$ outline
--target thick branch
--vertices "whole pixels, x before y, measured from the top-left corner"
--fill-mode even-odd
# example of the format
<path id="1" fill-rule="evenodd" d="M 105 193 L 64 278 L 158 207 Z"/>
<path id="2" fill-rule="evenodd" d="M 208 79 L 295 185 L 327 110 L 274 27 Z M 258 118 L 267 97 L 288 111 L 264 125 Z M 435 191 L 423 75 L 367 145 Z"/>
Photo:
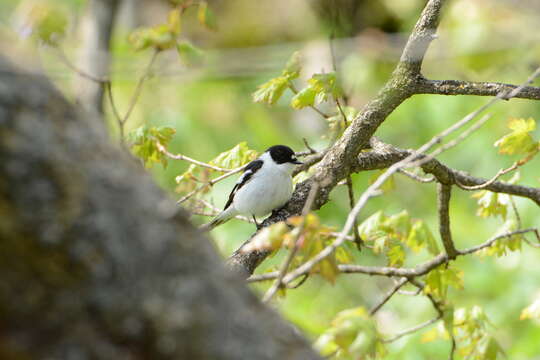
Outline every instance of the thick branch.
<path id="1" fill-rule="evenodd" d="M 455 80 L 435 80 L 421 79 L 415 87 L 415 93 L 420 94 L 456 95 L 496 96 L 503 92 L 509 92 L 519 87 L 515 85 L 493 82 L 475 82 Z M 540 87 L 525 86 L 513 97 L 525 99 L 540 100 Z"/>
<path id="2" fill-rule="evenodd" d="M 374 137 L 371 142 L 372 146 L 372 150 L 367 152 L 363 152 L 358 155 L 358 163 L 353 169 L 354 172 L 381 169 L 386 168 L 412 154 L 412 150 L 404 150 L 382 142 Z M 490 180 L 472 176 L 463 171 L 455 170 L 448 167 L 436 159 L 432 159 L 421 165 L 424 172 L 434 175 L 438 182 L 447 184 L 464 185 L 470 186 L 486 184 Z M 495 181 L 486 185 L 485 190 L 528 198 L 540 206 L 540 188 L 529 187 L 511 184 Z"/>
<path id="3" fill-rule="evenodd" d="M 109 78 L 110 51 L 109 47 L 115 19 L 120 0 L 92 0 L 88 2 L 88 8 L 82 22 L 82 46 L 80 57 L 80 68 L 85 72 L 99 78 Z M 102 115 L 103 112 L 103 98 L 105 89 L 104 84 L 81 77 L 77 80 L 78 100 L 83 107 Z"/>
<path id="4" fill-rule="evenodd" d="M 382 266 L 368 266 L 352 264 L 338 264 L 339 271 L 343 273 L 355 273 L 373 276 L 398 277 L 405 278 L 411 280 L 417 277 L 425 275 L 435 268 L 452 260 L 445 254 L 439 254 L 431 259 L 412 268 L 401 268 Z M 456 256 L 463 256 L 475 253 L 485 248 L 492 246 L 496 241 L 500 239 L 531 232 L 536 235 L 539 229 L 533 228 L 518 230 L 494 236 L 481 244 L 461 251 L 457 251 Z M 248 282 L 264 281 L 274 279 L 278 276 L 278 272 L 272 272 L 259 275 L 254 275 L 249 278 Z M 303 272 L 296 274 L 298 276 L 306 274 Z"/>
<path id="5" fill-rule="evenodd" d="M 454 245 L 452 238 L 450 227 L 450 222 L 449 205 L 451 194 L 452 185 L 437 183 L 438 195 L 438 204 L 439 226 L 440 235 L 447 255 L 450 259 L 454 259 L 457 255 L 457 252 Z"/>
<path id="6" fill-rule="evenodd" d="M 346 178 L 350 173 L 365 170 L 385 168 L 411 154 L 403 150 L 396 151 L 391 147 L 382 152 L 375 151 L 367 155 L 360 150 L 368 147 L 368 143 L 377 129 L 387 117 L 391 113 L 405 100 L 416 93 L 416 86 L 424 81 L 420 71 L 422 61 L 439 21 L 440 14 L 444 0 L 429 0 L 409 39 L 400 62 L 387 83 L 374 100 L 370 101 L 362 110 L 359 115 L 346 130 L 342 137 L 330 148 L 316 168 L 314 177 L 298 184 L 290 201 L 284 208 L 276 212 L 263 222 L 263 227 L 284 220 L 293 215 L 299 215 L 307 197 L 313 179 L 321 186 L 313 208 L 318 209 L 328 201 L 329 194 L 339 181 Z M 449 169 L 435 160 L 431 160 L 421 166 L 425 171 L 434 175 L 438 182 L 454 184 L 456 178 L 464 185 L 478 185 L 486 182 L 486 180 L 477 178 Z M 251 274 L 258 265 L 269 253 L 264 251 L 242 252 L 240 247 L 228 260 L 228 264 L 234 269 L 246 275 Z M 540 190 L 531 188 L 495 182 L 485 189 L 497 192 L 502 192 L 527 197 L 540 204 Z M 387 146 L 379 144 L 384 148 Z"/>
<path id="7" fill-rule="evenodd" d="M 440 21 L 440 16 L 441 10 L 444 4 L 445 0 L 430 0 L 424 9 L 405 47 L 400 59 L 400 63 L 406 66 L 411 73 L 420 74 L 422 63 L 426 52 L 431 41 L 436 37 L 435 34 Z"/>

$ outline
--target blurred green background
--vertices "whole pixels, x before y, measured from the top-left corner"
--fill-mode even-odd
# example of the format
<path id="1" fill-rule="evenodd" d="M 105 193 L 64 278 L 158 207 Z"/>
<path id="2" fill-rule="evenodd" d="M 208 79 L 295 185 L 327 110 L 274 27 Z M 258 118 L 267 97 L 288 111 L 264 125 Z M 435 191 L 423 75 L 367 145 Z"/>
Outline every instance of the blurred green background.
<path id="1" fill-rule="evenodd" d="M 151 78 L 146 84 L 127 127 L 133 129 L 143 124 L 173 126 L 177 131 L 168 149 L 206 162 L 242 141 L 259 152 L 274 144 L 286 144 L 298 151 L 303 150 L 303 137 L 314 147 L 322 150 L 328 142 L 326 121 L 311 109 L 295 111 L 289 107 L 290 92 L 273 107 L 252 103 L 251 95 L 258 85 L 279 74 L 288 57 L 297 49 L 303 54 L 304 68 L 298 88 L 315 72 L 332 71 L 328 38 L 333 33 L 339 74 L 352 104 L 359 109 L 376 94 L 388 77 L 399 57 L 401 49 L 425 2 L 420 0 L 334 1 L 262 1 L 239 0 L 209 2 L 217 17 L 218 30 L 212 33 L 197 24 L 195 11 L 188 10 L 183 25 L 183 35 L 205 51 L 206 63 L 193 67 L 183 66 L 174 50 L 160 54 Z M 424 74 L 429 78 L 522 83 L 540 63 L 540 5 L 535 1 L 455 0 L 445 9 L 437 40 L 433 43 L 424 62 Z M 465 257 L 456 262 L 465 273 L 465 290 L 451 292 L 449 297 L 456 307 L 482 305 L 495 326 L 494 333 L 510 359 L 540 358 L 540 321 L 519 320 L 520 311 L 540 295 L 540 251 L 525 245 L 522 251 L 499 258 Z M 392 284 L 388 279 L 358 275 L 342 275 L 333 286 L 316 277 L 276 301 L 278 310 L 313 339 L 327 328 L 332 318 L 341 310 L 360 305 L 368 308 L 379 300 Z M 488 101 L 488 98 L 421 95 L 409 99 L 390 116 L 376 134 L 385 141 L 404 148 L 414 148 Z M 492 144 L 507 132 L 506 123 L 511 117 L 540 118 L 540 103 L 526 100 L 511 100 L 491 107 L 489 122 L 465 142 L 438 158 L 451 167 L 489 178 L 502 168 L 510 166 L 516 157 L 499 155 Z M 164 22 L 169 8 L 165 1 L 137 1 L 135 7 L 123 6 L 114 32 L 112 74 L 114 96 L 122 113 L 126 109 L 137 80 L 150 56 L 150 51 L 134 52 L 126 38 L 135 27 Z M 420 184 L 398 175 L 395 190 L 371 200 L 361 216 L 361 221 L 379 209 L 391 214 L 407 209 L 412 216 L 426 221 L 435 235 L 438 230 L 434 184 Z M 470 247 L 490 237 L 503 222 L 498 218 L 483 219 L 476 216 L 476 202 L 471 193 L 455 190 L 451 201 L 452 229 L 458 248 Z M 397 295 L 376 315 L 382 332 L 391 334 L 432 318 L 435 314 L 426 298 Z M 447 355 L 449 343 L 441 340 L 422 344 L 421 331 L 389 345 L 388 359 L 430 359 Z M 73 98 L 78 77 L 57 60 L 49 49 L 43 48 L 36 52 L 47 74 L 69 98 Z M 253 225 L 233 220 L 212 232 L 218 250 L 227 257 L 254 231 Z M 70 31 L 62 47 L 75 62 L 80 45 L 79 25 L 87 3 L 83 0 L 56 0 L 70 16 Z M 347 188 L 340 186 L 331 193 L 331 201 L 318 212 L 324 223 L 340 229 L 348 212 Z M 175 177 L 184 172 L 189 164 L 171 160 L 166 169 L 158 165 L 151 169 L 156 181 L 175 198 Z M 0 7 L 1 40 L 13 39 L 13 14 L 20 0 L 1 0 Z M 533 202 L 515 198 L 525 227 L 540 226 L 540 211 Z M 520 184 L 539 187 L 540 161 L 536 158 L 522 169 Z M 219 207 L 223 205 L 234 181 L 234 177 L 215 186 L 207 198 Z M 360 254 L 350 247 L 358 263 L 384 265 L 386 260 L 367 251 Z M 366 187 L 371 172 L 353 175 L 354 187 L 358 195 Z M 257 273 L 280 263 L 283 254 L 278 254 L 261 265 Z M 118 130 L 107 106 L 107 121 L 113 138 Z M 269 284 L 253 285 L 254 291 L 263 292 Z M 424 258 L 414 257 L 404 265 L 411 266 Z M 202 223 L 209 219 L 195 216 L 192 221 Z M 333 107 L 322 105 L 329 112 Z"/>

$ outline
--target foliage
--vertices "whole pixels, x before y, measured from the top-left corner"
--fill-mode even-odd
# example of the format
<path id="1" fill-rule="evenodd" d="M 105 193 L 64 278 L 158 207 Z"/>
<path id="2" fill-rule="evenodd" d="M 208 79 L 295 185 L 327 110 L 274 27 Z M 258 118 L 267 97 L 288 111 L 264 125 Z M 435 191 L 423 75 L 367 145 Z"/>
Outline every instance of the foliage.
<path id="1" fill-rule="evenodd" d="M 295 109 L 301 109 L 307 106 L 311 106 L 319 104 L 326 101 L 330 98 L 336 99 L 340 97 L 342 93 L 342 91 L 337 79 L 335 72 L 325 74 L 314 74 L 308 81 L 308 85 L 294 96 L 291 101 L 291 107 Z"/>
<path id="2" fill-rule="evenodd" d="M 323 356 L 327 357 L 331 356 L 335 359 L 365 359 L 382 358 L 386 354 L 386 350 L 380 338 L 375 321 L 369 315 L 363 307 L 358 307 L 341 311 L 333 320 L 330 327 L 316 340 L 315 347 Z"/>
<path id="3" fill-rule="evenodd" d="M 474 306 L 470 309 L 464 308 L 458 308 L 453 313 L 453 323 L 451 329 L 457 342 L 458 350 L 459 355 L 467 359 L 480 360 L 495 360 L 499 354 L 504 355 L 504 351 L 499 343 L 492 334 L 493 325 L 483 310 L 480 306 Z M 447 339 L 448 335 L 447 329 L 443 324 L 423 334 L 422 341 L 429 342 L 438 338 Z"/>
<path id="4" fill-rule="evenodd" d="M 161 163 L 165 168 L 168 164 L 167 157 L 158 149 L 158 143 L 165 147 L 166 147 L 171 140 L 176 131 L 174 128 L 164 126 L 154 127 L 141 126 L 130 133 L 130 142 L 132 145 L 132 150 L 135 155 L 141 159 L 146 167 L 151 167 L 153 163 Z"/>
<path id="5" fill-rule="evenodd" d="M 521 320 L 528 319 L 540 319 L 540 297 L 536 298 L 531 304 L 522 310 L 520 317 Z"/>
<path id="6" fill-rule="evenodd" d="M 32 0 L 28 0 L 20 3 L 16 11 L 14 21 L 19 33 L 24 37 L 30 36 L 36 40 L 49 45 L 57 45 L 66 33 L 68 22 L 67 16 L 65 10 L 57 4 L 46 0 L 36 1 Z"/>
<path id="7" fill-rule="evenodd" d="M 403 210 L 402 212 L 389 216 L 386 215 L 381 211 L 376 212 L 359 225 L 358 230 L 361 237 L 368 244 L 372 244 L 374 253 L 382 253 L 386 255 L 390 266 L 402 266 L 406 258 L 406 248 L 410 249 L 414 252 L 418 252 L 424 249 L 433 254 L 438 254 L 439 250 L 438 245 L 430 230 L 422 220 L 416 219 L 411 219 L 407 211 Z"/>
<path id="8" fill-rule="evenodd" d="M 540 145 L 537 141 L 534 140 L 530 133 L 536 129 L 536 124 L 535 120 L 531 118 L 527 119 L 519 119 L 511 118 L 508 123 L 508 128 L 512 130 L 512 132 L 497 140 L 494 145 L 499 148 L 499 153 L 512 155 L 513 154 L 526 154 L 534 151 L 537 152 Z"/>
<path id="9" fill-rule="evenodd" d="M 167 156 L 156 146 L 158 142 L 165 147 L 206 159 L 208 165 L 230 170 L 243 166 L 258 155 L 243 142 L 224 152 L 219 153 L 241 139 L 247 139 L 254 148 L 261 149 L 278 141 L 300 147 L 300 139 L 305 136 L 321 150 L 340 137 L 359 112 L 356 107 L 373 98 L 391 70 L 379 50 L 349 55 L 332 72 L 318 67 L 315 74 L 306 73 L 306 53 L 294 52 L 276 78 L 221 75 L 218 68 L 195 43 L 211 47 L 246 47 L 250 45 L 226 38 L 233 31 L 241 11 L 222 15 L 221 10 L 234 4 L 220 5 L 220 32 L 205 35 L 191 30 L 184 16 L 192 15 L 205 29 L 217 30 L 216 16 L 205 1 L 168 0 L 173 6 L 165 23 L 135 30 L 128 38 L 135 50 L 176 51 L 183 65 L 203 67 L 202 79 L 182 81 L 161 81 L 144 95 L 150 100 L 136 104 L 135 113 L 141 122 L 173 124 L 179 131 L 173 139 L 174 128 L 141 126 L 132 131 L 129 140 L 133 152 L 149 167 L 156 163 L 168 166 Z M 388 266 L 398 267 L 441 254 L 439 239 L 431 233 L 435 223 L 433 199 L 410 184 L 402 184 L 397 174 L 384 184 L 381 195 L 371 200 L 374 205 L 358 219 L 364 219 L 358 228 L 365 245 L 359 253 L 348 242 L 311 269 L 310 280 L 298 290 L 288 292 L 279 307 L 318 340 L 316 344 L 324 355 L 334 355 L 338 358 L 403 357 L 401 346 L 384 348 L 374 319 L 362 307 L 339 311 L 357 304 L 359 300 L 368 302 L 381 296 L 379 288 L 340 273 L 338 265 L 349 263 L 367 264 L 385 261 Z M 538 265 L 524 258 L 527 278 L 520 280 L 525 270 L 514 269 L 503 261 L 480 261 L 464 256 L 457 262 L 437 267 L 422 277 L 426 285 L 423 292 L 440 302 L 444 314 L 437 327 L 424 333 L 423 340 L 448 339 L 451 332 L 457 340 L 458 355 L 473 359 L 495 359 L 504 353 L 484 312 L 476 303 L 485 302 L 488 309 L 501 308 L 494 322 L 503 325 L 501 339 L 534 338 L 537 320 L 516 325 L 517 318 L 538 320 L 538 301 L 514 305 L 536 277 Z M 511 101 L 512 105 L 496 111 L 510 121 L 503 133 L 496 123 L 487 124 L 467 150 L 445 153 L 453 167 L 473 172 L 496 173 L 500 163 L 495 151 L 489 152 L 486 145 L 494 142 L 499 154 L 518 157 L 517 164 L 529 166 L 522 179 L 516 178 L 506 182 L 526 184 L 538 180 L 538 163 L 530 162 L 540 149 L 534 117 L 539 116 L 538 109 L 523 102 Z M 332 200 L 317 213 L 275 224 L 260 231 L 246 249 L 269 249 L 276 254 L 268 266 L 275 270 L 275 263 L 297 243 L 298 249 L 289 271 L 308 261 L 335 240 L 336 225 L 341 226 L 349 208 L 339 187 L 332 192 Z M 478 203 L 477 218 L 472 216 L 469 201 L 453 195 L 451 207 L 452 231 L 462 246 L 476 245 L 475 241 L 489 235 L 497 236 L 523 228 L 537 219 L 531 208 L 518 203 L 521 219 L 512 210 L 512 196 L 482 189 L 473 195 Z M 422 96 L 411 98 L 392 115 L 392 126 L 381 126 L 381 138 L 405 147 L 413 147 L 432 137 L 435 127 L 452 125 L 464 112 L 482 105 L 482 99 Z M 193 199 L 213 199 L 222 203 L 230 188 L 216 184 L 217 189 L 208 196 L 215 179 L 227 173 L 196 164 L 174 161 L 165 169 L 154 169 L 157 177 L 168 187 L 176 177 L 176 191 L 183 196 L 194 191 Z M 41 11 L 18 9 L 22 32 L 44 43 L 56 46 L 67 32 L 68 21 L 61 7 L 51 6 L 52 2 L 25 1 Z M 506 67 L 514 49 L 492 55 L 460 55 L 442 76 L 487 77 L 499 71 L 497 59 Z M 463 21 L 459 7 L 483 7 L 463 0 L 450 5 L 449 14 L 458 13 L 455 30 L 468 35 L 448 34 L 458 52 L 475 41 L 472 36 L 498 23 L 491 18 Z M 501 238 L 474 254 L 487 258 L 501 257 L 522 249 L 525 239 L 523 233 Z M 320 121 L 328 126 L 328 131 L 308 129 L 293 122 L 292 112 L 300 109 L 314 116 L 313 107 L 327 114 Z M 245 235 L 246 228 L 235 223 L 219 234 L 218 247 L 228 254 Z M 402 321 L 397 315 L 410 310 L 405 300 L 386 305 L 397 330 Z M 361 191 L 376 180 L 382 171 L 358 175 L 353 182 L 354 191 Z M 428 358 L 432 349 L 416 346 L 414 339 L 405 341 L 413 357 Z M 520 351 L 527 346 L 516 342 L 505 341 L 506 351 Z M 515 70 L 507 77 L 516 82 L 525 77 L 525 70 Z M 348 105 L 343 97 L 343 87 L 355 90 Z M 528 50 L 520 54 L 533 60 L 539 50 Z M 325 292 L 318 279 L 337 286 Z M 305 172 L 296 177 L 295 182 L 305 181 L 312 174 Z M 249 103 L 248 92 L 258 83 L 262 83 L 252 95 L 253 104 Z M 268 45 L 289 37 L 288 32 L 281 38 L 268 37 Z M 257 104 L 276 105 L 281 100 L 289 106 L 263 107 Z M 133 89 L 118 84 L 119 94 Z M 338 313 L 331 326 L 324 320 Z M 114 53 L 124 55 L 125 49 L 119 46 Z M 129 53 L 130 61 L 142 55 Z M 496 276 L 502 280 L 496 285 L 491 280 Z M 425 310 L 418 300 L 418 314 Z M 423 220 L 412 218 L 410 214 L 418 214 Z M 408 24 L 400 30 L 410 30 Z"/>

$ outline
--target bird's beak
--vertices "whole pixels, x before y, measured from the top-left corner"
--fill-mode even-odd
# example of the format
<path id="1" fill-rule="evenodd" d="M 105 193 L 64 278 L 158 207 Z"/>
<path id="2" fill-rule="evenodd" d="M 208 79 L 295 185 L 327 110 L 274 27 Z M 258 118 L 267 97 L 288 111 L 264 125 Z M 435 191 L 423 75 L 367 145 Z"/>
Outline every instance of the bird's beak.
<path id="1" fill-rule="evenodd" d="M 297 160 L 297 159 L 294 159 L 294 160 L 290 162 L 297 165 L 303 165 L 304 163 Z"/>

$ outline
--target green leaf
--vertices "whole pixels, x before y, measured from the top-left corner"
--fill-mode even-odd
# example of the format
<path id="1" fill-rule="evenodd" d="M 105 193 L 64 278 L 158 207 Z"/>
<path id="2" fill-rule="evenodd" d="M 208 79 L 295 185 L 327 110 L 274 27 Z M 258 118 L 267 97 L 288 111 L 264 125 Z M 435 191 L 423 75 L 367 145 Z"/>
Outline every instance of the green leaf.
<path id="1" fill-rule="evenodd" d="M 177 36 L 180 34 L 181 30 L 181 12 L 179 8 L 175 8 L 169 12 L 167 24 L 168 24 L 169 30 L 171 33 Z"/>
<path id="2" fill-rule="evenodd" d="M 501 238 L 492 243 L 492 245 L 482 250 L 477 254 L 480 256 L 498 256 L 498 257 L 506 255 L 508 251 L 516 251 L 521 250 L 522 242 L 524 238 L 522 234 L 517 234 L 510 236 Z M 515 219 L 507 219 L 494 235 L 497 236 L 509 233 L 515 231 L 518 227 Z"/>
<path id="3" fill-rule="evenodd" d="M 338 313 L 332 323 L 331 327 L 325 333 L 325 340 L 326 344 L 333 344 L 337 347 L 339 355 L 349 358 L 359 359 L 360 358 L 372 357 L 378 354 L 384 354 L 385 350 L 383 345 L 379 340 L 380 337 L 377 330 L 376 325 L 365 309 L 360 307 L 345 310 Z"/>
<path id="4" fill-rule="evenodd" d="M 301 109 L 305 107 L 314 105 L 316 95 L 317 95 L 316 91 L 310 87 L 306 87 L 293 96 L 291 100 L 291 107 L 295 109 Z"/>
<path id="5" fill-rule="evenodd" d="M 441 299 L 445 299 L 447 294 L 448 287 L 451 286 L 457 289 L 463 289 L 463 271 L 450 267 L 446 268 L 442 265 L 429 272 L 426 276 L 426 285 L 424 289 L 424 293 L 433 295 Z"/>
<path id="6" fill-rule="evenodd" d="M 479 207 L 477 211 L 477 215 L 481 217 L 485 217 L 494 216 L 500 215 L 503 219 L 506 219 L 507 212 L 510 205 L 510 199 L 509 195 L 505 194 L 497 193 L 486 190 L 482 190 L 472 195 L 473 198 L 477 198 Z"/>
<path id="7" fill-rule="evenodd" d="M 174 128 L 164 126 L 158 127 L 152 127 L 142 126 L 130 132 L 128 136 L 128 141 L 131 145 L 131 149 L 136 156 L 142 159 L 146 167 L 150 167 L 154 163 L 161 163 L 165 168 L 167 165 L 167 157 L 157 148 L 157 141 L 166 148 L 176 131 Z"/>
<path id="8" fill-rule="evenodd" d="M 388 259 L 388 265 L 391 266 L 401 267 L 404 263 L 406 254 L 403 248 L 400 244 L 396 244 L 389 249 L 386 255 L 387 255 Z"/>
<path id="9" fill-rule="evenodd" d="M 209 162 L 212 165 L 228 169 L 232 169 L 237 168 L 246 164 L 253 160 L 257 157 L 257 152 L 248 148 L 247 142 L 241 142 L 229 150 L 220 154 L 215 158 Z"/>
<path id="10" fill-rule="evenodd" d="M 197 16 L 199 21 L 202 25 L 206 27 L 210 30 L 217 30 L 217 23 L 216 18 L 213 12 L 209 7 L 207 2 L 202 0 L 199 4 L 198 12 Z"/>
<path id="11" fill-rule="evenodd" d="M 22 37 L 30 36 L 35 39 L 51 46 L 57 46 L 59 42 L 65 35 L 68 23 L 68 18 L 65 9 L 51 1 L 42 0 L 40 1 L 27 1 L 21 2 L 14 14 L 14 23 Z"/>
<path id="12" fill-rule="evenodd" d="M 301 57 L 299 52 L 295 51 L 291 56 L 286 64 L 285 68 L 282 72 L 282 76 L 286 77 L 289 80 L 291 80 L 299 77 L 300 72 L 301 68 Z"/>
<path id="13" fill-rule="evenodd" d="M 494 145 L 499 148 L 499 153 L 512 155 L 513 154 L 526 154 L 538 149 L 538 142 L 535 142 L 530 133 L 535 130 L 536 124 L 534 119 L 530 118 L 528 119 L 510 119 L 508 126 L 513 131 L 495 142 Z"/>
<path id="14" fill-rule="evenodd" d="M 406 209 L 400 212 L 400 213 L 392 215 L 385 220 L 383 224 L 383 229 L 388 233 L 392 234 L 393 237 L 400 241 L 404 241 L 406 240 L 411 229 L 411 219 Z"/>
<path id="15" fill-rule="evenodd" d="M 531 319 L 540 319 L 540 297 L 537 298 L 537 299 L 533 301 L 530 305 L 523 309 L 520 316 L 520 320 Z"/>
<path id="16" fill-rule="evenodd" d="M 130 34 L 128 40 L 137 51 L 152 47 L 158 50 L 166 50 L 172 48 L 176 43 L 176 36 L 174 32 L 172 32 L 168 24 L 163 24 L 148 28 L 141 28 L 137 29 Z"/>
<path id="17" fill-rule="evenodd" d="M 331 73 L 319 74 L 314 74 L 311 79 L 308 80 L 308 85 L 296 94 L 291 101 L 291 106 L 296 109 L 300 109 L 307 106 L 311 106 L 328 100 L 331 95 L 335 99 L 341 97 L 342 91 L 338 83 L 335 72 Z"/>
<path id="18" fill-rule="evenodd" d="M 187 40 L 183 40 L 178 42 L 176 46 L 178 54 L 183 64 L 187 66 L 191 66 L 198 65 L 204 62 L 204 52 L 199 48 L 195 46 Z"/>
<path id="19" fill-rule="evenodd" d="M 257 90 L 253 93 L 252 97 L 254 102 L 265 103 L 271 105 L 275 104 L 279 99 L 288 86 L 288 79 L 284 76 L 279 76 L 281 77 L 274 78 L 259 86 Z"/>
<path id="20" fill-rule="evenodd" d="M 365 241 L 374 240 L 374 237 L 376 237 L 383 222 L 386 218 L 382 211 L 378 211 L 372 215 L 365 220 L 359 225 L 358 230 L 360 235 Z"/>
<path id="21" fill-rule="evenodd" d="M 417 252 L 426 246 L 429 252 L 434 255 L 438 254 L 440 250 L 437 242 L 435 238 L 432 234 L 428 227 L 422 220 L 417 220 L 413 222 L 411 230 L 408 237 L 406 241 L 407 245 L 414 251 Z"/>

